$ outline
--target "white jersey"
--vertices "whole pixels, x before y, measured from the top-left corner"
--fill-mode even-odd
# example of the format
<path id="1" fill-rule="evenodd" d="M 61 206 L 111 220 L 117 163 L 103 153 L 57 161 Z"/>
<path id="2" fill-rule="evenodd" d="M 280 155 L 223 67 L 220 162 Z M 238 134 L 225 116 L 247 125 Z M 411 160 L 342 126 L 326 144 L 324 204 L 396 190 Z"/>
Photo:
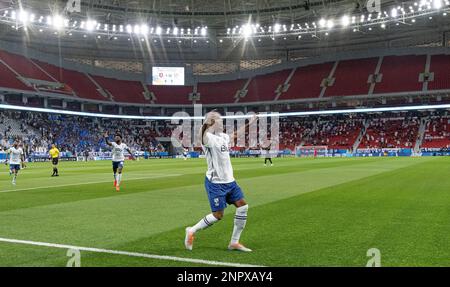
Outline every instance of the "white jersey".
<path id="1" fill-rule="evenodd" d="M 229 150 L 230 139 L 228 135 L 224 133 L 220 133 L 216 135 L 206 131 L 204 139 L 205 142 L 203 148 L 205 152 L 208 169 L 206 173 L 207 178 L 213 183 L 230 183 L 235 181 L 233 174 L 233 170 L 230 159 Z"/>
<path id="2" fill-rule="evenodd" d="M 126 149 L 129 149 L 127 145 L 123 143 L 119 144 L 115 143 L 117 142 L 112 142 L 112 161 L 117 162 L 124 161 L 125 159 L 124 153 Z"/>
<path id="3" fill-rule="evenodd" d="M 16 165 L 17 165 L 21 164 L 23 152 L 22 148 L 15 149 L 17 148 L 13 147 L 12 147 L 8 150 L 9 154 L 9 164 Z"/>

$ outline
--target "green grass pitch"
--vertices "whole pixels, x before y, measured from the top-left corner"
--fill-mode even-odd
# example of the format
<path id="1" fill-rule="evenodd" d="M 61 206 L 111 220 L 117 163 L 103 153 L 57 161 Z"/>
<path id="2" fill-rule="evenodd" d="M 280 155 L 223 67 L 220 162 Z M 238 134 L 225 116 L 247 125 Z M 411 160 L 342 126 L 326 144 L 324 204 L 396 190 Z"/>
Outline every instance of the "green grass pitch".
<path id="1" fill-rule="evenodd" d="M 236 180 L 244 191 L 250 207 L 247 226 L 242 236 L 242 242 L 255 251 L 245 254 L 225 250 L 232 232 L 234 207 L 229 207 L 223 220 L 212 227 L 197 234 L 193 252 L 185 251 L 183 244 L 185 227 L 195 223 L 210 211 L 203 183 L 206 164 L 202 159 L 182 160 L 178 159 L 126 161 L 122 189 L 118 194 L 114 189 L 110 162 L 62 162 L 59 166 L 61 177 L 51 178 L 51 163 L 34 163 L 20 173 L 15 188 L 11 185 L 6 166 L 0 167 L 0 238 L 16 239 L 196 259 L 267 266 L 365 266 L 369 258 L 366 253 L 371 247 L 381 250 L 381 266 L 450 266 L 450 158 L 426 158 L 274 159 L 274 167 L 264 167 L 261 159 L 233 159 Z M 0 242 L 0 266 L 67 266 L 66 249 L 5 242 Z M 203 264 L 85 251 L 81 251 L 81 266 L 199 266 Z"/>

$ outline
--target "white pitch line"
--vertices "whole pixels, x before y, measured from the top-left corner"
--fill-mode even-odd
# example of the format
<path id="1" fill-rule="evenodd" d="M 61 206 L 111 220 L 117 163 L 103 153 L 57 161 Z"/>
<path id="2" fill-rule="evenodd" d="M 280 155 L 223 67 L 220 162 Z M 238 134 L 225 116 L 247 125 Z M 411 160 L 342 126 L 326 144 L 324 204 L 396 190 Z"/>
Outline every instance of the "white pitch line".
<path id="1" fill-rule="evenodd" d="M 44 186 L 35 187 L 18 189 L 2 190 L 0 190 L 0 193 L 5 193 L 9 192 L 22 191 L 33 190 L 38 189 L 53 188 L 64 187 L 82 185 L 92 184 L 103 183 L 107 183 L 111 181 L 109 180 L 104 180 L 102 181 L 83 182 L 77 183 L 60 185 Z M 156 176 L 152 176 L 133 178 L 129 178 L 125 180 L 127 181 L 135 180 L 150 179 L 166 177 L 179 176 L 179 174 L 169 174 L 171 175 Z"/>
<path id="2" fill-rule="evenodd" d="M 57 244 L 51 243 L 23 240 L 4 238 L 0 238 L 0 242 L 4 242 L 18 244 L 30 245 L 47 247 L 65 249 L 75 249 L 75 250 L 109 254 L 122 255 L 134 257 L 164 260 L 193 263 L 211 265 L 221 266 L 238 267 L 264 267 L 262 266 L 255 265 L 236 263 L 224 262 L 190 258 L 160 255 L 149 254 L 136 252 L 131 252 L 115 250 L 96 248 L 76 246 L 63 244 Z"/>

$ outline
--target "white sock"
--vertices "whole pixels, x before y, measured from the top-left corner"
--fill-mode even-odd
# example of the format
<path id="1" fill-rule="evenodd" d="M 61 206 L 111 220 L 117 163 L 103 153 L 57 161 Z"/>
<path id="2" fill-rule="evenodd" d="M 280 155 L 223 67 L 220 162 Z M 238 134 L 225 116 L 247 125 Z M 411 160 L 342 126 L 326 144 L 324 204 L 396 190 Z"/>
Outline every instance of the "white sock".
<path id="1" fill-rule="evenodd" d="M 239 243 L 240 238 L 241 234 L 244 229 L 246 224 L 247 218 L 248 205 L 243 205 L 245 206 L 237 207 L 234 222 L 234 226 L 232 235 L 231 240 L 231 244 L 234 244 Z"/>
<path id="2" fill-rule="evenodd" d="M 196 232 L 200 230 L 205 229 L 211 226 L 216 222 L 219 220 L 212 214 L 208 214 L 203 218 L 195 225 L 191 228 L 191 232 L 195 233 Z"/>
<path id="3" fill-rule="evenodd" d="M 119 186 L 121 181 L 122 175 L 123 174 L 119 173 L 116 178 L 117 184 L 117 186 Z"/>

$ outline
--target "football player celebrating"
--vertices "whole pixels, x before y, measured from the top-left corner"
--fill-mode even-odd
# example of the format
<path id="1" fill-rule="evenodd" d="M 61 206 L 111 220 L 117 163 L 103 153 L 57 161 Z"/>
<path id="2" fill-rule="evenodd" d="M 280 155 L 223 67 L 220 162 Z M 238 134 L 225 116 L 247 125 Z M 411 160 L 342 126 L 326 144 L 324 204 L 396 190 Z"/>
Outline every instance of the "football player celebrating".
<path id="1" fill-rule="evenodd" d="M 106 144 L 112 147 L 112 164 L 114 176 L 114 184 L 116 191 L 120 191 L 120 185 L 122 177 L 122 172 L 124 164 L 125 157 L 124 152 L 127 151 L 130 155 L 133 161 L 135 159 L 131 150 L 126 144 L 122 142 L 122 137 L 120 134 L 116 134 L 114 138 L 114 142 L 110 142 L 108 138 L 109 137 L 106 131 L 104 135 Z"/>
<path id="2" fill-rule="evenodd" d="M 200 131 L 200 138 L 202 141 L 202 147 L 205 153 L 207 164 L 207 169 L 205 181 L 205 186 L 209 201 L 212 213 L 208 214 L 192 227 L 187 227 L 185 231 L 185 248 L 192 251 L 193 246 L 194 236 L 197 231 L 207 228 L 223 218 L 224 211 L 228 204 L 233 204 L 236 208 L 233 231 L 230 243 L 227 249 L 248 252 L 253 251 L 240 243 L 240 236 L 246 225 L 248 207 L 241 189 L 234 179 L 229 150 L 230 142 L 233 142 L 236 137 L 241 131 L 234 133 L 231 138 L 223 132 L 223 123 L 220 113 L 213 111 L 206 115 L 205 122 Z M 241 128 L 245 132 L 246 127 L 256 120 L 256 116 L 251 119 L 249 124 Z"/>
<path id="3" fill-rule="evenodd" d="M 7 150 L 7 154 L 9 154 L 10 175 L 13 175 L 12 185 L 16 185 L 16 181 L 18 174 L 18 173 L 21 168 L 21 166 L 24 161 L 24 154 L 22 149 L 19 145 L 19 141 L 15 140 L 12 147 Z"/>
<path id="4" fill-rule="evenodd" d="M 189 152 L 188 148 L 183 148 L 183 157 L 185 161 L 186 159 L 187 161 Z"/>

